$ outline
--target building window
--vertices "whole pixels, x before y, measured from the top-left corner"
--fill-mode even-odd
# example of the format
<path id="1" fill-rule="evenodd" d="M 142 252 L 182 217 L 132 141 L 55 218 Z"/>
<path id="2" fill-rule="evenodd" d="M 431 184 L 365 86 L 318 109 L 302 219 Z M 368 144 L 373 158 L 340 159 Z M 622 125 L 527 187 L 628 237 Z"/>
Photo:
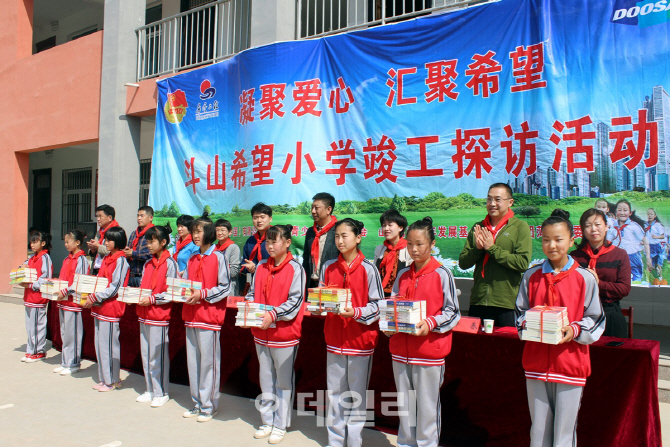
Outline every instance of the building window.
<path id="1" fill-rule="evenodd" d="M 93 220 L 92 215 L 92 168 L 81 168 L 75 169 L 63 170 L 63 179 L 62 183 L 63 187 L 62 210 L 62 227 L 61 236 L 76 228 L 80 222 L 90 222 Z"/>
<path id="2" fill-rule="evenodd" d="M 35 44 L 36 48 L 36 53 L 38 53 L 54 47 L 56 46 L 56 36 L 53 36 L 38 42 Z"/>
<path id="3" fill-rule="evenodd" d="M 147 159 L 143 160 L 140 160 L 140 184 L 139 205 L 140 207 L 148 205 L 149 189 L 150 185 L 151 163 L 151 159 Z"/>
<path id="4" fill-rule="evenodd" d="M 77 39 L 94 33 L 98 31 L 98 29 L 97 25 L 92 25 L 94 26 L 87 27 L 69 35 L 68 37 L 68 41 L 76 40 Z"/>

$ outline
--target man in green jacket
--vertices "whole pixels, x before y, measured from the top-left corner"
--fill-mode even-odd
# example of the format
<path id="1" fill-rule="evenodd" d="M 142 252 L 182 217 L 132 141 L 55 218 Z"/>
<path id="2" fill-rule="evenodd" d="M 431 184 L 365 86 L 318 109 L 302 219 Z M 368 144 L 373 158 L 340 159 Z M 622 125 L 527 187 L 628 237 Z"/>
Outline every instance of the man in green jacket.
<path id="1" fill-rule="evenodd" d="M 487 198 L 487 217 L 481 222 L 475 224 L 469 233 L 466 244 L 459 257 L 459 265 L 461 269 L 468 269 L 475 265 L 474 283 L 471 293 L 469 315 L 485 319 L 493 319 L 495 326 L 515 326 L 514 315 L 515 302 L 523 273 L 527 270 L 531 258 L 532 244 L 528 224 L 516 218 L 511 208 L 514 202 L 512 191 L 508 184 L 496 183 L 489 187 Z"/>

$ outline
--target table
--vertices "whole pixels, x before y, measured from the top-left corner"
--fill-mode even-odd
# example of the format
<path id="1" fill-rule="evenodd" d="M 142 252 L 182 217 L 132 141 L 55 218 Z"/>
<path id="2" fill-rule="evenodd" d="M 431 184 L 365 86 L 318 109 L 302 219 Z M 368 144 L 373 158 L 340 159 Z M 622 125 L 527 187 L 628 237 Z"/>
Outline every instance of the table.
<path id="1" fill-rule="evenodd" d="M 445 381 L 441 391 L 442 417 L 441 444 L 451 446 L 520 446 L 529 444 L 530 419 L 527 402 L 524 373 L 521 364 L 524 343 L 513 333 L 474 334 L 454 332 L 452 350 L 446 361 Z M 603 337 L 591 348 L 592 375 L 587 381 L 578 420 L 578 439 L 581 446 L 661 446 L 661 429 L 657 388 L 660 345 L 657 341 L 620 339 L 626 343 L 619 347 L 604 346 L 614 338 Z M 221 375 L 222 392 L 253 398 L 260 394 L 258 382 L 258 363 L 250 331 L 234 326 L 235 308 L 231 299 L 221 335 L 222 356 Z M 323 317 L 310 317 L 303 319 L 303 335 L 295 365 L 297 393 L 310 393 L 315 397 L 304 400 L 313 410 L 322 411 L 324 407 L 314 402 L 318 390 L 326 390 L 326 349 L 323 334 Z M 374 390 L 374 425 L 383 430 L 395 431 L 398 418 L 382 415 L 383 404 L 393 400 L 381 394 L 395 391 L 387 337 L 381 335 L 374 356 L 369 389 Z M 182 384 L 188 384 L 184 326 L 181 317 L 181 304 L 174 303 L 169 333 L 171 365 L 170 381 Z M 121 323 L 121 364 L 123 368 L 142 374 L 138 324 L 134 306 L 128 305 Z M 93 339 L 93 321 L 89 310 L 83 310 L 85 334 L 82 357 L 96 361 Z M 50 301 L 48 315 L 49 337 L 58 350 L 61 346 L 57 307 Z"/>

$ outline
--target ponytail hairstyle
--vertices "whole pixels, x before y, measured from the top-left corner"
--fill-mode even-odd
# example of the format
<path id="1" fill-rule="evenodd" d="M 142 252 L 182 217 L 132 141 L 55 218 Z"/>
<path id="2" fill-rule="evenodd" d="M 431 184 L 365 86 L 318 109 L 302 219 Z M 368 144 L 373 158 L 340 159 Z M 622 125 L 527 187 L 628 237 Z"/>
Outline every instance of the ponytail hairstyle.
<path id="1" fill-rule="evenodd" d="M 52 249 L 51 242 L 52 238 L 51 235 L 45 232 L 37 230 L 35 230 L 30 233 L 30 239 L 29 239 L 31 243 L 37 241 L 46 243 L 45 244 L 43 249 L 48 251 Z"/>
<path id="2" fill-rule="evenodd" d="M 167 232 L 168 235 L 172 234 L 173 230 L 169 221 L 167 221 L 165 225 L 162 226 Z M 169 236 L 168 238 L 168 244 L 169 242 Z"/>
<path id="3" fill-rule="evenodd" d="M 425 231 L 431 243 L 435 241 L 435 233 L 433 225 L 433 219 L 429 216 L 423 217 L 423 219 L 416 221 L 410 225 L 407 231 L 407 234 L 412 231 L 415 230 Z"/>
<path id="4" fill-rule="evenodd" d="M 565 224 L 569 232 L 571 237 L 574 237 L 574 230 L 573 225 L 570 220 L 570 213 L 562 209 L 555 209 L 551 214 L 542 224 L 541 228 L 543 231 L 545 227 L 549 225 L 561 224 Z"/>
<path id="5" fill-rule="evenodd" d="M 80 247 L 82 246 L 87 236 L 85 232 L 79 229 L 73 229 L 68 232 L 65 234 L 72 238 L 80 243 Z"/>
<path id="6" fill-rule="evenodd" d="M 607 222 L 607 217 L 602 211 L 595 208 L 590 208 L 583 213 L 580 218 L 580 226 L 583 231 L 585 226 L 588 219 L 595 215 L 600 217 L 607 226 L 608 220 Z M 583 235 L 580 242 L 577 246 L 578 249 L 583 249 L 588 242 L 587 238 Z M 605 245 L 609 245 L 607 241 L 605 241 Z"/>
<path id="7" fill-rule="evenodd" d="M 209 245 L 213 244 L 216 239 L 216 229 L 212 221 L 208 216 L 209 213 L 205 211 L 202 216 L 194 220 L 189 227 L 190 232 L 192 235 L 196 229 L 202 228 L 203 232 L 202 245 Z"/>
<path id="8" fill-rule="evenodd" d="M 163 246 L 163 250 L 168 244 L 170 239 L 171 229 L 169 229 L 165 226 L 152 226 L 147 232 L 145 236 L 147 241 L 150 240 L 157 240 L 160 242 L 165 241 L 165 245 Z"/>
<path id="9" fill-rule="evenodd" d="M 616 206 L 617 206 L 623 203 L 627 204 L 631 213 L 629 219 L 644 228 L 646 224 L 643 219 L 636 215 L 636 213 L 633 209 L 630 202 L 626 199 L 622 199 L 618 201 L 617 200 Z"/>
<path id="10" fill-rule="evenodd" d="M 335 225 L 335 230 L 341 225 L 347 225 L 351 229 L 355 236 L 359 236 L 362 234 L 362 230 L 365 228 L 363 222 L 356 220 L 352 218 L 345 218 L 338 221 Z"/>
<path id="11" fill-rule="evenodd" d="M 293 226 L 288 224 L 284 225 L 274 225 L 270 227 L 267 231 L 266 238 L 268 240 L 276 240 L 279 236 L 288 241 L 292 241 L 292 232 Z"/>

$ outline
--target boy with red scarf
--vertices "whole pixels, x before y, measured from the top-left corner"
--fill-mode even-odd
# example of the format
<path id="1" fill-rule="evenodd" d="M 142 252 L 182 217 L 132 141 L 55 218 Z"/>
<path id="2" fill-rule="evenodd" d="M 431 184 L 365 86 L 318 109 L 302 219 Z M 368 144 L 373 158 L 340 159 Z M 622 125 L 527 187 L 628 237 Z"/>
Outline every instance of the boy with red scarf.
<path id="1" fill-rule="evenodd" d="M 542 223 L 542 246 L 547 259 L 541 264 L 530 269 L 524 274 L 516 302 L 516 325 L 520 338 L 525 330 L 526 311 L 539 305 L 567 307 L 569 325 L 562 328 L 563 337 L 558 345 L 526 341 L 522 361 L 525 372 L 529 407 L 531 418 L 531 447 L 559 446 L 577 446 L 577 418 L 584 386 L 591 371 L 588 345 L 598 340 L 605 329 L 605 316 L 599 299 L 597 280 L 593 274 L 580 266 L 568 253 L 574 242 L 573 226 L 566 211 L 557 209 Z"/>
<path id="2" fill-rule="evenodd" d="M 452 273 L 431 256 L 435 241 L 432 218 L 426 217 L 410 226 L 407 233 L 408 250 L 414 262 L 411 266 L 400 271 L 393 287 L 393 295 L 401 296 L 406 300 L 426 300 L 426 319 L 416 324 L 417 334 L 385 332 L 391 336 L 389 347 L 392 357 L 393 372 L 398 394 L 400 421 L 397 441 L 399 446 L 414 445 L 438 447 L 441 417 L 440 392 L 445 373 L 445 358 L 451 351 L 451 331 L 460 319 L 456 288 Z M 413 413 L 416 417 L 413 425 Z"/>
<path id="3" fill-rule="evenodd" d="M 295 386 L 294 364 L 301 335 L 301 327 L 304 314 L 304 297 L 306 276 L 303 268 L 293 257 L 290 251 L 292 225 L 278 225 L 270 227 L 267 233 L 267 246 L 270 258 L 259 262 L 246 300 L 273 306 L 273 309 L 265 313 L 261 328 L 251 328 L 259 361 L 259 376 L 262 395 L 260 409 L 262 424 L 253 436 L 258 439 L 269 437 L 269 444 L 276 444 L 281 442 L 291 421 Z M 271 328 L 273 322 L 277 327 Z"/>
<path id="4" fill-rule="evenodd" d="M 28 363 L 36 362 L 46 357 L 45 347 L 46 341 L 47 323 L 46 308 L 48 300 L 41 296 L 40 287 L 47 279 L 52 277 L 53 265 L 49 253 L 51 246 L 51 236 L 41 231 L 32 231 L 30 235 L 30 246 L 34 253 L 22 264 L 37 271 L 37 281 L 30 283 L 22 283 L 21 286 L 25 288 L 24 295 L 24 303 L 26 314 L 25 322 L 28 337 L 25 356 L 20 360 Z"/>
<path id="5" fill-rule="evenodd" d="M 228 265 L 223 253 L 215 249 L 216 233 L 214 225 L 208 217 L 202 217 L 193 222 L 191 234 L 195 243 L 201 250 L 190 258 L 187 269 L 183 277 L 202 283 L 202 290 L 192 290 L 182 309 L 182 318 L 186 327 L 186 348 L 191 398 L 196 406 L 182 414 L 184 418 L 197 418 L 198 422 L 209 422 L 217 411 L 219 398 L 221 353 L 220 340 L 220 333 L 225 317 L 227 298 L 230 293 L 230 279 Z"/>
<path id="6" fill-rule="evenodd" d="M 532 243 L 528 224 L 516 218 L 511 208 L 514 202 L 511 188 L 502 182 L 490 185 L 486 201 L 488 214 L 482 222 L 475 224 L 468 235 L 467 241 L 459 257 L 459 265 L 464 271 L 475 266 L 473 277 L 474 282 L 470 298 L 469 316 L 493 320 L 496 326 L 515 326 L 514 304 L 523 272 L 528 268 L 532 251 Z"/>
<path id="7" fill-rule="evenodd" d="M 319 284 L 319 279 L 325 262 L 337 258 L 339 253 L 335 244 L 335 225 L 337 222 L 337 217 L 332 215 L 335 205 L 335 198 L 329 193 L 322 192 L 314 195 L 311 210 L 311 214 L 315 224 L 307 230 L 305 237 L 305 252 L 303 255 L 303 264 L 307 277 L 308 282 L 307 287 L 317 287 Z"/>
<path id="8" fill-rule="evenodd" d="M 128 246 L 124 249 L 124 253 L 130 265 L 130 278 L 128 284 L 131 287 L 139 287 L 142 277 L 142 273 L 145 263 L 150 260 L 152 256 L 148 249 L 145 235 L 150 228 L 154 227 L 153 220 L 153 216 L 154 212 L 152 207 L 148 206 L 143 206 L 138 209 L 137 218 L 138 226 L 136 230 L 132 232 L 128 240 Z"/>
<path id="9" fill-rule="evenodd" d="M 137 306 L 136 310 L 140 326 L 140 339 L 142 359 L 146 388 L 146 392 L 137 397 L 136 401 L 141 403 L 150 402 L 152 407 L 162 407 L 169 399 L 168 391 L 169 383 L 169 347 L 168 333 L 172 303 L 164 297 L 167 290 L 166 278 L 178 278 L 178 264 L 170 255 L 166 248 L 169 238 L 169 233 L 163 226 L 154 226 L 146 232 L 146 239 L 152 258 L 145 264 L 140 288 L 152 290 L 151 297 L 142 298 Z"/>
<path id="10" fill-rule="evenodd" d="M 60 325 L 62 344 L 62 358 L 60 366 L 54 369 L 54 372 L 64 376 L 73 374 L 80 370 L 81 352 L 83 337 L 83 323 L 81 314 L 82 308 L 80 304 L 72 301 L 70 297 L 74 292 L 73 288 L 69 287 L 60 291 L 57 305 L 59 309 Z M 64 259 L 58 279 L 66 281 L 71 287 L 75 274 L 86 274 L 89 270 L 89 265 L 84 252 L 81 248 L 84 243 L 85 233 L 75 228 L 64 235 L 64 241 L 65 247 L 70 254 Z"/>
<path id="11" fill-rule="evenodd" d="M 260 202 L 254 205 L 250 212 L 252 217 L 253 225 L 257 232 L 249 237 L 243 246 L 242 257 L 242 263 L 240 271 L 240 287 L 244 287 L 247 283 L 251 284 L 251 278 L 255 271 L 257 264 L 264 259 L 268 259 L 269 255 L 265 247 L 266 233 L 272 222 L 272 208 L 264 203 Z"/>
<path id="12" fill-rule="evenodd" d="M 407 250 L 407 240 L 403 237 L 407 226 L 407 219 L 396 210 L 390 208 L 380 216 L 380 222 L 385 239 L 384 243 L 375 248 L 374 257 L 374 264 L 377 267 L 382 278 L 382 286 L 386 297 L 391 295 L 393 285 L 397 276 L 398 272 L 407 267 L 413 262 Z"/>
<path id="13" fill-rule="evenodd" d="M 108 286 L 101 292 L 89 295 L 83 307 L 88 309 L 96 305 L 96 310 L 91 310 L 91 314 L 94 318 L 96 355 L 98 363 L 98 371 L 99 383 L 92 388 L 101 392 L 109 392 L 121 387 L 120 376 L 120 321 L 125 309 L 125 303 L 117 301 L 117 296 L 119 287 L 128 285 L 129 267 L 123 251 L 127 243 L 127 237 L 123 228 L 117 226 L 108 229 L 105 236 L 105 243 L 108 253 L 103 259 L 98 276 L 108 279 Z"/>

